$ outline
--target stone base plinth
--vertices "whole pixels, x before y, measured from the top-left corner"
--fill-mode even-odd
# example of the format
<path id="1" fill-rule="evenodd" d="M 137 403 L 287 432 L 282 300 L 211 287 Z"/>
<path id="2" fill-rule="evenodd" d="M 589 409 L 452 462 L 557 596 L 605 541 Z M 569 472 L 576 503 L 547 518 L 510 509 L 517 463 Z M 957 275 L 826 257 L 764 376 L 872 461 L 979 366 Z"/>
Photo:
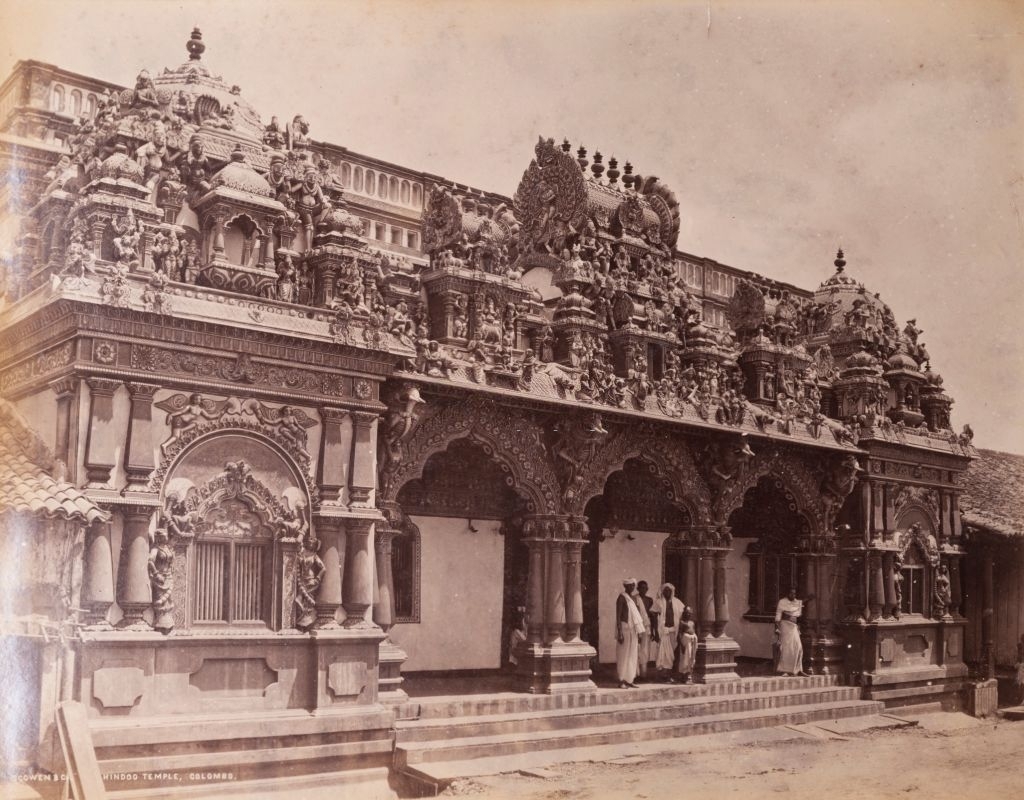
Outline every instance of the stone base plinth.
<path id="1" fill-rule="evenodd" d="M 708 635 L 698 640 L 694 678 L 695 682 L 711 683 L 738 679 L 736 656 L 739 652 L 739 644 L 726 634 L 717 637 Z"/>
<path id="2" fill-rule="evenodd" d="M 967 710 L 973 717 L 985 717 L 993 715 L 998 707 L 998 682 L 995 678 L 968 684 L 965 690 L 967 697 Z"/>
<path id="3" fill-rule="evenodd" d="M 524 642 L 516 650 L 517 666 L 517 678 L 520 688 L 531 693 L 544 694 L 595 690 L 596 686 L 591 679 L 590 662 L 596 655 L 596 650 L 585 641 L 565 642 L 558 641 L 548 645 Z"/>
<path id="4" fill-rule="evenodd" d="M 805 657 L 804 661 L 806 671 L 815 674 L 843 674 L 845 670 L 846 643 L 841 637 L 830 634 L 813 634 L 802 637 Z"/>
<path id="5" fill-rule="evenodd" d="M 378 652 L 379 664 L 378 699 L 383 703 L 402 703 L 408 700 L 408 695 L 402 688 L 403 678 L 401 674 L 401 668 L 407 657 L 407 653 L 389 639 L 385 639 L 379 646 Z"/>

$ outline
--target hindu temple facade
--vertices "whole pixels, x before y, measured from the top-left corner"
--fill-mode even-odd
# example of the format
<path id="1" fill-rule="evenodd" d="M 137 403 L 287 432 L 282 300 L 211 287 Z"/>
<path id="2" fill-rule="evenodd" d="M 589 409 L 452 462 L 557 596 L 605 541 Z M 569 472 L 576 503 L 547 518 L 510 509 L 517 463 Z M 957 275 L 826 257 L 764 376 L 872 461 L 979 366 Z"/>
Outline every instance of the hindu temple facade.
<path id="1" fill-rule="evenodd" d="M 813 292 L 687 254 L 679 241 L 680 203 L 667 185 L 601 154 L 543 138 L 523 146 L 525 172 L 512 197 L 476 189 L 310 139 L 307 120 L 269 121 L 205 65 L 202 36 L 194 31 L 185 64 L 122 87 L 23 61 L 0 90 L 5 202 L 17 215 L 17 250 L 5 265 L 0 332 L 0 391 L 49 447 L 53 476 L 96 510 L 69 527 L 40 525 L 40 536 L 77 538 L 77 578 L 58 621 L 69 632 L 61 690 L 41 694 L 40 720 L 57 697 L 79 700 L 111 742 L 126 720 L 233 713 L 338 719 L 336 754 L 369 765 L 385 762 L 404 672 L 468 674 L 505 667 L 514 610 L 525 608 L 528 634 L 513 653 L 520 690 L 535 693 L 590 691 L 597 666 L 614 660 L 614 599 L 623 576 L 673 582 L 697 620 L 699 681 L 734 680 L 739 659 L 768 659 L 775 602 L 792 585 L 810 600 L 803 626 L 807 670 L 838 675 L 885 702 L 960 697 L 968 686 L 964 627 L 982 609 L 964 598 L 959 480 L 974 452 L 969 431 L 953 432 L 948 397 L 913 320 L 901 326 L 885 303 L 854 278 L 841 251 Z"/>

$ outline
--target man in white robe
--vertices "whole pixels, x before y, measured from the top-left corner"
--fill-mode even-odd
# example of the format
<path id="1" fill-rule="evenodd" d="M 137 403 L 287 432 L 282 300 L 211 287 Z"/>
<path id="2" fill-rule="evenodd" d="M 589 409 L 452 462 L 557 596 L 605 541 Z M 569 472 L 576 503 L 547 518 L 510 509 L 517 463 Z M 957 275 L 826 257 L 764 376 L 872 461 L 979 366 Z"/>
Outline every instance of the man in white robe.
<path id="1" fill-rule="evenodd" d="M 644 630 L 643 620 L 632 596 L 636 587 L 636 580 L 631 578 L 623 581 L 624 589 L 617 598 L 616 604 L 617 674 L 620 688 L 637 688 L 635 682 L 638 666 L 638 634 Z"/>
<path id="2" fill-rule="evenodd" d="M 797 599 L 797 588 L 791 588 L 787 596 L 779 599 L 775 616 L 775 631 L 779 638 L 779 658 L 775 670 L 783 676 L 798 675 L 806 675 L 802 667 L 803 653 L 798 621 L 803 612 L 804 601 Z"/>
<path id="3" fill-rule="evenodd" d="M 654 601 L 651 611 L 652 619 L 656 621 L 656 629 L 653 634 L 654 641 L 656 645 L 655 666 L 660 672 L 662 678 L 667 678 L 671 682 L 676 682 L 671 674 L 675 657 L 679 626 L 686 606 L 675 596 L 675 588 L 673 584 L 666 582 L 662 586 L 658 596 Z"/>

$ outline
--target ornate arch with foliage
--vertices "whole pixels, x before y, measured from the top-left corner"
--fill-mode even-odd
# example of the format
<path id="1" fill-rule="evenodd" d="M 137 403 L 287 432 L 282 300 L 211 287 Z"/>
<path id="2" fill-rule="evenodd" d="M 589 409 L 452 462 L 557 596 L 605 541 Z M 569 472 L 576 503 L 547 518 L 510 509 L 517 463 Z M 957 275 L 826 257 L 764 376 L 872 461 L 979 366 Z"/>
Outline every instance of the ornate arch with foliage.
<path id="1" fill-rule="evenodd" d="M 764 451 L 756 455 L 738 478 L 722 490 L 716 502 L 715 516 L 717 524 L 726 524 L 731 514 L 742 505 L 747 491 L 757 485 L 762 477 L 773 475 L 781 480 L 796 502 L 799 510 L 810 523 L 812 538 L 819 538 L 828 534 L 820 488 L 820 476 L 798 457 L 781 450 L 774 449 Z"/>
<path id="2" fill-rule="evenodd" d="M 682 439 L 657 430 L 652 425 L 644 425 L 639 428 L 622 428 L 613 434 L 610 441 L 598 450 L 596 456 L 589 464 L 581 482 L 581 487 L 565 512 L 580 516 L 591 498 L 601 494 L 610 475 L 619 470 L 631 459 L 640 459 L 654 465 L 658 476 L 664 483 L 670 502 L 686 507 L 696 525 L 707 525 L 711 523 L 711 494 L 694 461 L 690 450 Z"/>
<path id="3" fill-rule="evenodd" d="M 525 415 L 502 407 L 492 401 L 481 398 L 471 398 L 464 401 L 448 402 L 420 419 L 408 437 L 398 444 L 381 470 L 379 503 L 394 503 L 402 486 L 410 480 L 421 477 L 427 461 L 431 455 L 444 450 L 455 440 L 465 438 L 474 442 L 510 476 L 514 488 L 524 495 L 531 513 L 560 514 L 559 485 L 542 440 L 543 430 Z"/>

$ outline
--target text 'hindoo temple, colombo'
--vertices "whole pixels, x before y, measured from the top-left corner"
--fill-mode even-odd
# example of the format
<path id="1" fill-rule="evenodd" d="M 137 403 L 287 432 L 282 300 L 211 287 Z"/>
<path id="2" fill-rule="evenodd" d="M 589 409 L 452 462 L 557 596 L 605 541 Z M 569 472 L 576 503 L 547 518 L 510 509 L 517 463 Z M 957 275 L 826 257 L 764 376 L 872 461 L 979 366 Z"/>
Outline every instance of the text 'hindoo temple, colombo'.
<path id="1" fill-rule="evenodd" d="M 928 702 L 977 711 L 995 707 L 999 667 L 1014 663 L 1021 628 L 1020 519 L 1002 516 L 997 501 L 971 500 L 970 476 L 982 462 L 968 426 L 951 424 L 952 403 L 915 321 L 900 321 L 840 253 L 822 253 L 822 284 L 810 291 L 679 250 L 680 203 L 656 170 L 548 138 L 522 142 L 523 178 L 509 197 L 313 140 L 306 118 L 261 117 L 238 88 L 208 69 L 201 32 L 193 30 L 182 66 L 140 74 L 131 88 L 22 60 L 0 88 L 0 148 L 7 241 L 0 306 L 0 538 L 5 669 L 22 687 L 6 710 L 4 745 L 25 763 L 61 771 L 61 727 L 88 734 L 104 772 L 223 767 L 254 777 L 268 758 L 280 774 L 415 772 L 417 763 L 474 757 L 472 731 L 451 733 L 475 714 L 570 711 L 588 720 L 561 732 L 586 745 L 616 701 L 598 685 L 616 657 L 616 597 L 626 576 L 672 585 L 693 614 L 698 640 L 694 684 L 615 694 L 658 706 L 718 693 L 791 692 L 793 719 Z M 807 678 L 749 680 L 771 657 L 775 604 L 793 585 L 808 602 L 800 625 Z M 476 682 L 502 683 L 493 709 L 445 706 L 411 690 L 416 680 L 462 695 Z M 553 739 L 506 726 L 488 734 L 525 750 Z M 57 712 L 67 700 L 84 709 L 84 726 Z M 510 634 L 525 609 L 525 636 Z"/>

